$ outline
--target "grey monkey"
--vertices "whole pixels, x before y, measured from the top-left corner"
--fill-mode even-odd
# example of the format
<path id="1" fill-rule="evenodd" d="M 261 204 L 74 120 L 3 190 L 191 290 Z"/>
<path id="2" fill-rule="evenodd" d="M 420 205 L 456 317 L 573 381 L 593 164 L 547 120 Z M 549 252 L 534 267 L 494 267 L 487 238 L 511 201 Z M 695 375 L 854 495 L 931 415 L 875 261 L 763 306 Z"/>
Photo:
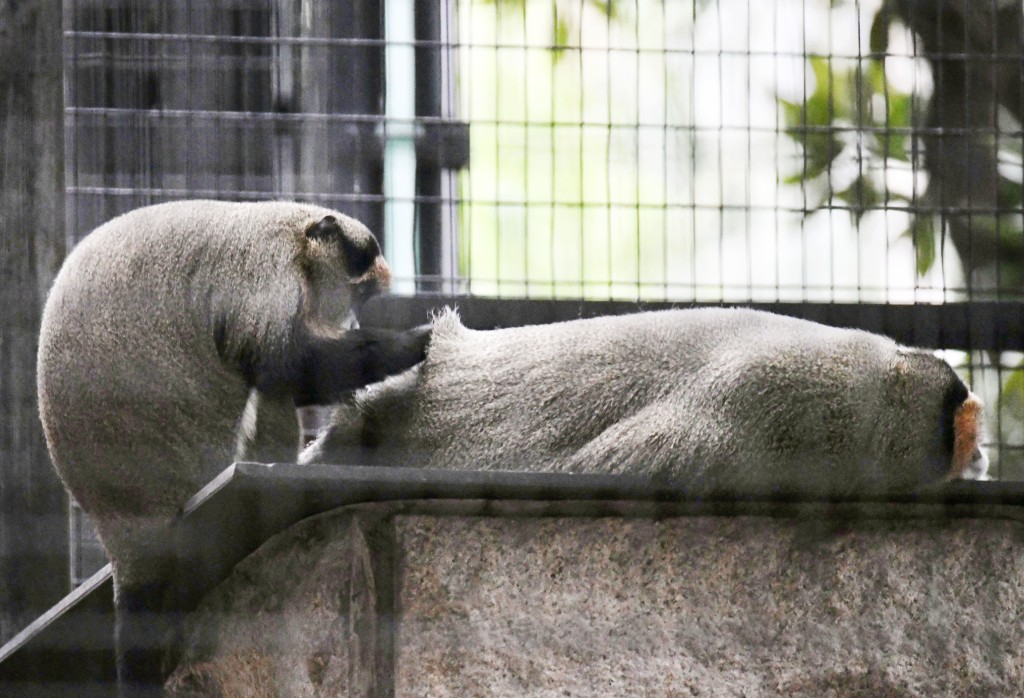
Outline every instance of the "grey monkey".
<path id="1" fill-rule="evenodd" d="M 954 477 L 984 477 L 989 463 L 980 446 L 981 405 L 947 363 L 928 352 L 905 348 L 882 336 L 745 309 L 700 309 L 663 311 L 489 331 L 474 331 L 463 327 L 456 313 L 448 310 L 435 319 L 426 360 L 416 368 L 358 392 L 353 399 L 337 407 L 331 425 L 302 455 L 299 462 L 347 462 L 463 469 L 628 473 L 685 484 L 697 492 L 786 492 L 819 495 L 904 490 Z"/>
<path id="2" fill-rule="evenodd" d="M 421 360 L 430 331 L 390 332 L 348 328 L 365 299 L 387 288 L 391 274 L 373 235 L 358 221 L 323 207 L 289 202 L 244 203 L 184 201 L 136 209 L 97 228 L 71 251 L 52 286 L 43 314 L 38 355 L 38 393 L 42 423 L 52 460 L 66 487 L 93 520 L 114 567 L 121 683 L 139 692 L 160 683 L 162 630 L 146 615 L 164 604 L 169 547 L 168 524 L 185 501 L 235 459 L 295 462 L 300 447 L 296 405 L 334 403 L 349 391 L 406 369 Z"/>

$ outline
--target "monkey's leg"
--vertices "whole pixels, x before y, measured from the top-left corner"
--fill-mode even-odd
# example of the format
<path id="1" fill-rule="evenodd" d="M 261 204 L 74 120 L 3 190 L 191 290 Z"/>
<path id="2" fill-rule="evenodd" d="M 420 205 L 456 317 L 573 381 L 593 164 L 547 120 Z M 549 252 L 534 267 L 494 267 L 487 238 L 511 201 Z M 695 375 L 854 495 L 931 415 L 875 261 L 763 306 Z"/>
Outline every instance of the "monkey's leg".
<path id="1" fill-rule="evenodd" d="M 166 584 L 162 582 L 152 582 L 146 584 L 119 588 L 116 595 L 115 616 L 115 641 L 118 683 L 118 693 L 121 698 L 141 696 L 163 696 L 164 666 L 169 642 L 173 640 L 174 620 L 169 617 L 165 604 Z"/>
<path id="2" fill-rule="evenodd" d="M 246 460 L 267 463 L 288 463 L 296 461 L 301 446 L 300 430 L 294 402 L 290 396 L 280 397 L 271 397 L 252 388 L 244 411 L 240 420 L 234 458 L 238 461 Z"/>
<path id="3" fill-rule="evenodd" d="M 714 486 L 709 478 L 715 474 L 721 453 L 733 450 L 722 432 L 722 421 L 713 410 L 675 404 L 670 401 L 658 400 L 644 407 L 634 414 L 613 424 L 580 448 L 567 460 L 565 469 L 571 472 L 589 472 L 641 474 L 655 480 L 680 482 L 699 490 Z"/>
<path id="4" fill-rule="evenodd" d="M 114 638 L 119 695 L 124 696 L 162 696 L 162 685 L 178 653 L 181 606 L 176 590 L 181 572 L 177 571 L 174 541 L 168 530 L 170 514 L 162 512 L 149 516 L 100 516 L 96 519 L 97 529 L 113 563 L 115 619 Z"/>

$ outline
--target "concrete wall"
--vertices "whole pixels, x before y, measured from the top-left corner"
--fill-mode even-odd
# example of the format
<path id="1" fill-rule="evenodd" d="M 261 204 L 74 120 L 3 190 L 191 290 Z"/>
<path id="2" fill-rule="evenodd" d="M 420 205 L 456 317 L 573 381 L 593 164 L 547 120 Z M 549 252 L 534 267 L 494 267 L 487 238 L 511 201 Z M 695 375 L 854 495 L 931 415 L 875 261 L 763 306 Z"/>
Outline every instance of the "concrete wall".
<path id="1" fill-rule="evenodd" d="M 721 695 L 857 696 L 1015 695 L 1024 684 L 1024 527 L 1015 514 L 998 508 L 965 514 L 938 505 L 804 505 L 777 509 L 731 506 L 724 517 L 713 507 L 645 507 L 642 503 L 553 515 L 546 504 L 463 501 L 364 505 L 341 508 L 301 522 L 276 536 L 237 566 L 230 578 L 209 594 L 189 622 L 187 654 L 167 684 L 173 695 L 318 696 L 552 696 Z"/>

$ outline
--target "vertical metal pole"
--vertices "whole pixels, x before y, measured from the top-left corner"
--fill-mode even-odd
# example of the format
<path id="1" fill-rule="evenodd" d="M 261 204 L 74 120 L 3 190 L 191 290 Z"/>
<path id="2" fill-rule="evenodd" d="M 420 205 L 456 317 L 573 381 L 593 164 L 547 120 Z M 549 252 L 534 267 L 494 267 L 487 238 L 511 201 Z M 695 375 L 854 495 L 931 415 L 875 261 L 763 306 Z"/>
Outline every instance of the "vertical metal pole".
<path id="1" fill-rule="evenodd" d="M 385 231 L 384 251 L 393 273 L 392 293 L 411 296 L 415 291 L 416 261 L 415 256 L 416 196 L 415 105 L 415 0 L 385 0 L 385 140 L 384 163 Z"/>
<path id="2" fill-rule="evenodd" d="M 440 292 L 442 226 L 441 205 L 441 169 L 438 164 L 420 160 L 416 173 L 416 188 L 420 198 L 417 212 L 418 236 L 417 259 L 420 276 L 416 287 L 422 292 Z M 442 69 L 441 48 L 437 43 L 418 43 L 416 49 L 415 79 L 416 83 L 416 114 L 421 117 L 442 117 L 441 73 Z M 419 41 L 436 42 L 440 37 L 441 14 L 440 10 L 443 0 L 434 0 L 417 4 L 415 34 Z"/>
<path id="3" fill-rule="evenodd" d="M 446 168 L 443 162 L 421 157 L 417 164 L 416 185 L 418 197 L 417 214 L 417 253 L 418 271 L 417 288 L 420 292 L 453 294 L 457 292 L 455 282 L 458 272 L 456 257 L 457 211 L 454 202 L 457 190 L 457 171 Z M 455 29 L 454 0 L 433 0 L 416 4 L 416 36 L 417 40 L 415 73 L 416 95 L 416 115 L 429 123 L 453 120 L 455 115 L 455 96 L 452 51 L 452 35 Z"/>

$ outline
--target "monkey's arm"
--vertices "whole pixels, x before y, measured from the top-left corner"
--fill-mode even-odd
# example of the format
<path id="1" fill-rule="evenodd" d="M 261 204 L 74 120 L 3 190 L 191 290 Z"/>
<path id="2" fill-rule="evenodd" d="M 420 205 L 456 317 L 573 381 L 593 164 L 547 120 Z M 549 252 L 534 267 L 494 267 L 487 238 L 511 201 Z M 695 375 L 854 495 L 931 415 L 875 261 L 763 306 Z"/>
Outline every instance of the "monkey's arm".
<path id="1" fill-rule="evenodd" d="M 405 331 L 365 328 L 347 331 L 339 337 L 330 339 L 310 337 L 305 345 L 293 390 L 296 405 L 328 404 L 339 400 L 348 392 L 409 369 L 423 360 L 431 335 L 431 326 L 426 325 Z"/>

